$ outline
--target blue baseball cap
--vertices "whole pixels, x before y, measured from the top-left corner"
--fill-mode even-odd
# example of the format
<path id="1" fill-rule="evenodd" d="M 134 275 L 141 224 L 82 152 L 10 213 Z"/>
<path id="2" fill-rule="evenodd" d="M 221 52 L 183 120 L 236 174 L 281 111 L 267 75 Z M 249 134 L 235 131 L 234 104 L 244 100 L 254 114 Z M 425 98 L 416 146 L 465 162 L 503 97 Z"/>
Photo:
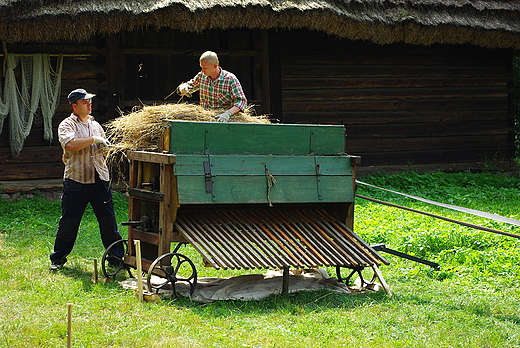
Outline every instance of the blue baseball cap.
<path id="1" fill-rule="evenodd" d="M 80 99 L 90 99 L 96 95 L 88 93 L 85 89 L 76 89 L 69 93 L 69 94 L 67 98 L 70 105 L 76 101 Z"/>

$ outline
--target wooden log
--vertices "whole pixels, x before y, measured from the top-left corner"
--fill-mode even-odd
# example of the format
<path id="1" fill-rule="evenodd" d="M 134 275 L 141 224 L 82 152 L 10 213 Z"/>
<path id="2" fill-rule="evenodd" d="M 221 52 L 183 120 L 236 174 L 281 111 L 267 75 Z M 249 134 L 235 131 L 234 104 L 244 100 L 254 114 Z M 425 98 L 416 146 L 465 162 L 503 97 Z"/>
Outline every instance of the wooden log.
<path id="1" fill-rule="evenodd" d="M 302 111 L 306 112 L 331 111 L 389 111 L 389 112 L 417 110 L 426 111 L 438 111 L 442 110 L 453 111 L 458 110 L 463 111 L 474 110 L 478 111 L 483 110 L 508 110 L 509 105 L 500 99 L 481 99 L 473 100 L 469 99 L 463 100 L 457 100 L 446 99 L 442 100 L 397 100 L 375 101 L 362 100 L 360 101 L 342 101 L 320 102 L 283 102 L 283 111 Z"/>
<path id="2" fill-rule="evenodd" d="M 507 110 L 497 111 L 492 110 L 472 111 L 438 111 L 434 110 L 430 111 L 421 111 L 402 111 L 392 112 L 391 117 L 389 117 L 387 112 L 381 111 L 369 111 L 359 112 L 355 111 L 305 112 L 292 111 L 284 113 L 284 122 L 289 123 L 314 124 L 343 124 L 347 126 L 347 136 L 349 132 L 349 126 L 358 124 L 362 125 L 383 124 L 429 123 L 452 122 L 471 122 L 492 121 L 503 121 L 510 120 L 510 115 Z"/>
<path id="3" fill-rule="evenodd" d="M 349 139 L 374 139 L 397 138 L 418 138 L 441 137 L 450 137 L 473 136 L 477 134 L 480 136 L 495 135 L 509 135 L 510 131 L 510 125 L 509 120 L 502 120 L 492 121 L 466 122 L 419 123 L 373 125 L 350 125 L 347 130 Z"/>
<path id="4" fill-rule="evenodd" d="M 56 178 L 54 179 L 46 179 L 24 180 L 15 179 L 6 181 L 0 181 L 0 187 L 1 191 L 6 193 L 25 192 L 32 192 L 37 190 L 44 191 L 58 191 L 62 189 L 63 182 L 63 178 Z"/>
<path id="5" fill-rule="evenodd" d="M 483 78 L 479 77 L 452 78 L 450 77 L 430 79 L 420 77 L 410 77 L 377 79 L 369 78 L 346 78 L 331 76 L 318 78 L 304 77 L 290 77 L 284 76 L 282 82 L 282 87 L 284 90 L 289 89 L 306 90 L 304 89 L 321 89 L 325 88 L 329 89 L 342 88 L 350 89 L 367 88 L 395 88 L 440 87 L 444 88 L 455 87 L 502 87 L 507 88 L 510 78 L 506 75 Z"/>
<path id="6" fill-rule="evenodd" d="M 509 92 L 506 88 L 482 87 L 484 88 L 462 88 L 458 89 L 436 88 L 405 88 L 399 89 L 395 88 L 377 89 L 326 89 L 286 90 L 282 91 L 284 102 L 315 102 L 322 101 L 326 102 L 335 101 L 355 101 L 360 100 L 367 101 L 372 100 L 376 101 L 395 100 L 438 100 L 442 101 L 455 99 L 470 100 L 486 99 L 487 100 L 498 99 L 502 102 L 507 99 Z"/>
<path id="7" fill-rule="evenodd" d="M 17 164 L 3 164 L 0 168 L 0 180 L 15 180 L 38 179 L 42 179 L 61 178 L 63 175 L 64 166 L 62 162 L 52 162 L 50 163 L 35 163 L 27 166 L 27 163 Z"/>
<path id="8" fill-rule="evenodd" d="M 508 148 L 490 148 L 486 149 L 453 149 L 435 150 L 413 151 L 404 151 L 392 152 L 388 151 L 370 152 L 365 152 L 361 149 L 358 151 L 348 152 L 361 156 L 363 164 L 363 166 L 386 166 L 401 165 L 408 166 L 449 163 L 475 163 L 480 162 L 492 166 L 496 162 L 507 161 L 510 155 Z M 469 166 L 464 169 L 472 168 Z"/>
<path id="9" fill-rule="evenodd" d="M 507 76 L 507 67 L 502 67 L 492 66 L 488 67 L 484 66 L 467 67 L 463 66 L 393 66 L 389 65 L 385 66 L 373 65 L 308 65 L 282 64 L 281 68 L 283 77 L 324 77 L 331 76 L 340 77 L 379 78 L 412 77 L 433 78 L 452 78 L 485 77 L 496 78 L 496 76 Z"/>
<path id="10" fill-rule="evenodd" d="M 505 148 L 510 145 L 511 139 L 509 135 L 492 135 L 488 136 L 446 137 L 417 138 L 361 139 L 355 139 L 347 138 L 347 152 L 354 154 L 363 153 L 393 152 L 406 151 L 410 152 L 417 151 L 424 154 L 434 150 L 452 150 L 459 151 L 462 149 L 483 149 L 487 148 L 492 149 L 501 148 Z M 363 164 L 366 161 L 362 157 Z"/>

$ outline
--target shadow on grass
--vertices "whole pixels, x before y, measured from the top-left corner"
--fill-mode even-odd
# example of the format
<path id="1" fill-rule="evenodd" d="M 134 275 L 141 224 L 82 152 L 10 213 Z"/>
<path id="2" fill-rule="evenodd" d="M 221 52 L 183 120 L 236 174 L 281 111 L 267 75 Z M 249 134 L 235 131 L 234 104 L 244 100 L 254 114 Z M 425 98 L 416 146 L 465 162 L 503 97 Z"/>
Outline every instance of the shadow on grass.
<path id="1" fill-rule="evenodd" d="M 205 304 L 194 302 L 187 298 L 183 297 L 175 299 L 163 299 L 163 304 L 177 308 L 188 309 L 199 315 L 215 317 L 230 317 L 239 313 L 244 314 L 268 314 L 281 311 L 295 315 L 315 312 L 326 311 L 332 309 L 352 310 L 387 301 L 389 298 L 384 291 L 353 294 L 348 295 L 334 292 L 327 290 L 316 290 L 293 293 L 286 296 L 278 295 L 273 295 L 264 300 L 246 301 L 217 301 Z"/>
<path id="2" fill-rule="evenodd" d="M 83 290 L 88 292 L 92 291 L 96 284 L 94 280 L 94 272 L 91 270 L 87 270 L 80 265 L 74 265 L 67 266 L 67 265 L 58 271 L 59 272 L 68 277 L 74 278 L 81 281 Z M 110 281 L 106 281 L 101 271 L 98 275 L 98 283 L 110 288 L 120 288 L 123 292 L 124 290 L 118 282 Z"/>
<path id="3" fill-rule="evenodd" d="M 489 302 L 479 303 L 472 303 L 460 302 L 459 304 L 447 303 L 439 300 L 438 297 L 432 300 L 415 295 L 400 294 L 402 295 L 394 296 L 393 301 L 399 304 L 400 303 L 415 306 L 418 308 L 423 307 L 432 308 L 430 307 L 438 308 L 439 313 L 448 311 L 449 312 L 463 312 L 476 317 L 491 318 L 498 320 L 498 321 L 510 323 L 516 325 L 520 325 L 520 316 L 516 315 L 507 315 L 495 313 Z"/>

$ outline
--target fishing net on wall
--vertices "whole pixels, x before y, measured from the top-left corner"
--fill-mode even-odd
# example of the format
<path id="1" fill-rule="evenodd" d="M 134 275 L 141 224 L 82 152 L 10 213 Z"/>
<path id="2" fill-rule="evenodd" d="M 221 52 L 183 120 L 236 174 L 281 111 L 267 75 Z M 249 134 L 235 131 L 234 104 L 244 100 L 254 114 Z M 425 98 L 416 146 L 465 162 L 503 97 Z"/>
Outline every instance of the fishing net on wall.
<path id="1" fill-rule="evenodd" d="M 18 156 L 22 150 L 25 140 L 29 134 L 36 116 L 40 115 L 44 128 L 44 139 L 50 142 L 53 138 L 52 125 L 52 118 L 58 105 L 61 88 L 61 76 L 63 64 L 63 56 L 58 57 L 55 69 L 48 54 L 37 54 L 20 56 L 6 53 L 5 57 L 7 65 L 5 79 L 4 91 L 0 105 L 0 117 L 2 126 L 5 119 L 9 121 L 10 146 L 13 156 Z M 18 66 L 21 72 L 21 84 L 17 80 L 15 72 Z"/>

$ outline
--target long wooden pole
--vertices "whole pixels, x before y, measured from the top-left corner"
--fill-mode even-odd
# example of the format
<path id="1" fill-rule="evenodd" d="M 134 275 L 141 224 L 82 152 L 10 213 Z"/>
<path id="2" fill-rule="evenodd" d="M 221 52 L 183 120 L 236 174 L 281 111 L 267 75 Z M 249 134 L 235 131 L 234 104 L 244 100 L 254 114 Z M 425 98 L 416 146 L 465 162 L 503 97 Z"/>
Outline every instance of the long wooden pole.
<path id="1" fill-rule="evenodd" d="M 72 308 L 73 304 L 72 303 L 68 303 L 68 320 L 67 339 L 67 347 L 70 348 L 72 347 Z"/>
<path id="2" fill-rule="evenodd" d="M 142 270 L 141 253 L 140 240 L 134 240 L 136 255 L 136 265 L 137 269 L 138 285 L 138 297 L 140 301 L 143 301 L 143 287 Z"/>

